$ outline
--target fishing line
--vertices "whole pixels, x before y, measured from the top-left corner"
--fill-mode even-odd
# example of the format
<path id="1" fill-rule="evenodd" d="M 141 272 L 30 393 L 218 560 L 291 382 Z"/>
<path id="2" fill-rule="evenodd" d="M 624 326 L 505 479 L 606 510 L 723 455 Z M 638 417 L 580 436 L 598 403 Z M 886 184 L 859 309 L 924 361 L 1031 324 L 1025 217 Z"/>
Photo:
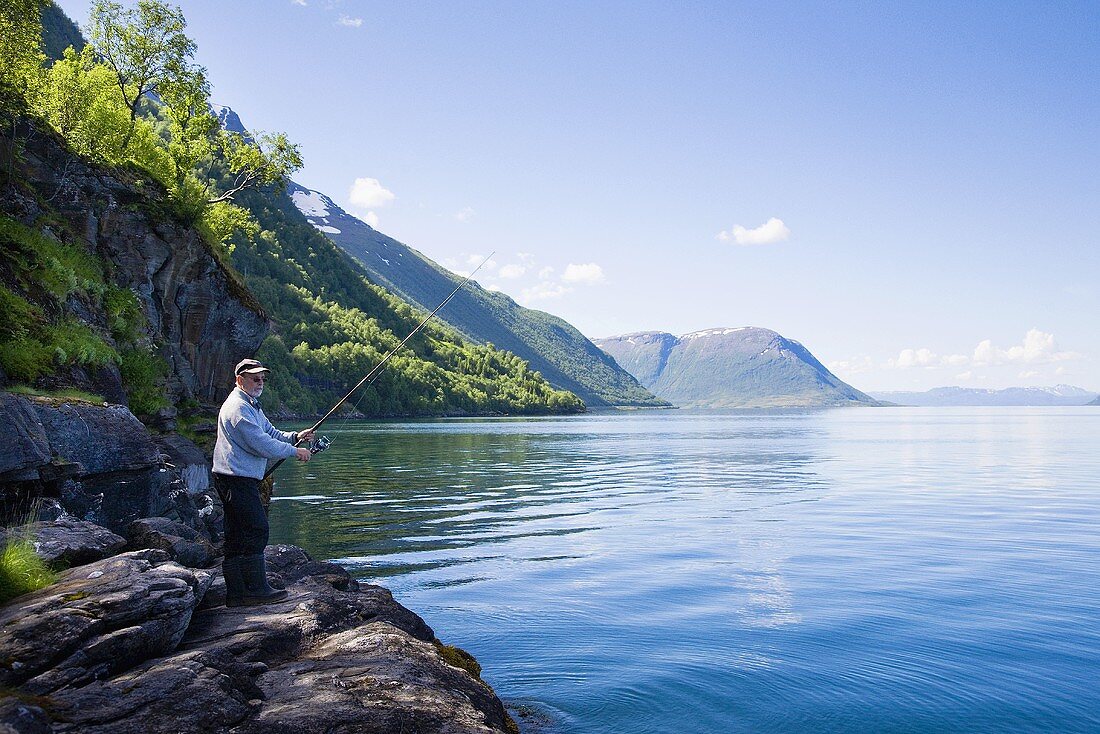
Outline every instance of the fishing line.
<path id="1" fill-rule="evenodd" d="M 308 431 L 315 431 L 348 400 L 360 387 L 369 386 L 378 378 L 391 358 L 441 310 L 473 277 L 491 258 L 495 254 L 494 250 L 430 313 L 394 348 L 369 372 L 342 398 L 325 413 Z M 332 441 L 324 437 L 315 437 L 310 443 L 310 453 L 318 453 L 329 447 Z M 263 478 L 267 479 L 286 459 L 281 459 L 268 469 Z M 352 406 L 353 411 L 357 409 L 358 403 L 362 400 L 361 396 Z M 298 446 L 303 440 L 299 440 L 293 445 Z M 345 424 L 351 417 L 345 416 Z"/>

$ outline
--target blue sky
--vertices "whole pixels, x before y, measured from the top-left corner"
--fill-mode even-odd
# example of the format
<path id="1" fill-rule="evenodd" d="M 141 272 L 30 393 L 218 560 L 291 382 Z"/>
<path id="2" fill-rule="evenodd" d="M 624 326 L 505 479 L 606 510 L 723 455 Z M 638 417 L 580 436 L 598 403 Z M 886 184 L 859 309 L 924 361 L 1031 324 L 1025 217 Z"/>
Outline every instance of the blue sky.
<path id="1" fill-rule="evenodd" d="M 1100 141 L 1100 3 L 812 3 L 382 2 L 299 0 L 181 1 L 214 88 L 214 102 L 234 107 L 249 128 L 284 131 L 303 148 L 306 165 L 295 180 L 323 192 L 376 227 L 460 272 L 475 256 L 498 252 L 478 282 L 569 320 L 591 338 L 650 329 L 682 334 L 716 326 L 763 326 L 802 342 L 838 375 L 863 390 L 1070 384 L 1100 391 Z M 84 24 L 88 1 L 64 0 L 58 4 Z"/>

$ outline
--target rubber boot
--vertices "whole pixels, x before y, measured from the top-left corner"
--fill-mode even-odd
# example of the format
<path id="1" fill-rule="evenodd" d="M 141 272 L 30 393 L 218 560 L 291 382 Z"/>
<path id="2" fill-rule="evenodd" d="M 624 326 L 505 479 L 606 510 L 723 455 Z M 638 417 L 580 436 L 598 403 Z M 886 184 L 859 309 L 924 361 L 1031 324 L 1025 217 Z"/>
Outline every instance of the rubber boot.
<path id="1" fill-rule="evenodd" d="M 285 589 L 274 589 L 267 582 L 265 560 L 262 554 L 246 555 L 239 558 L 240 569 L 244 584 L 244 593 L 240 600 L 240 605 L 249 606 L 270 603 L 284 599 L 288 593 Z"/>
<path id="2" fill-rule="evenodd" d="M 222 568 L 226 586 L 226 595 L 225 606 L 230 607 L 240 606 L 245 595 L 245 587 L 240 565 L 240 556 L 223 559 Z"/>

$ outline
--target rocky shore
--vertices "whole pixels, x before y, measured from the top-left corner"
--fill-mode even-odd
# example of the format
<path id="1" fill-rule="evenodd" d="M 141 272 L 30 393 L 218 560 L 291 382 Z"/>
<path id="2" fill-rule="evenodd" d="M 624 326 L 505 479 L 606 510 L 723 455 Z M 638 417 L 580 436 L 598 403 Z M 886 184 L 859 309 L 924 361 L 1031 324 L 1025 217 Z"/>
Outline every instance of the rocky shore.
<path id="1" fill-rule="evenodd" d="M 85 732 L 99 734 L 204 732 L 320 734 L 342 732 L 514 732 L 519 731 L 467 652 L 443 644 L 419 616 L 397 603 L 385 588 L 357 583 L 338 565 L 315 561 L 296 546 L 269 546 L 266 559 L 274 582 L 290 591 L 285 601 L 261 607 L 226 608 L 219 564 L 221 504 L 209 489 L 208 467 L 202 452 L 180 435 L 155 436 L 120 406 L 59 403 L 0 393 L 0 421 L 14 428 L 14 440 L 0 456 L 0 483 L 6 512 L 31 501 L 38 521 L 17 530 L 30 535 L 40 556 L 65 569 L 54 584 L 0 605 L 0 733 Z"/>

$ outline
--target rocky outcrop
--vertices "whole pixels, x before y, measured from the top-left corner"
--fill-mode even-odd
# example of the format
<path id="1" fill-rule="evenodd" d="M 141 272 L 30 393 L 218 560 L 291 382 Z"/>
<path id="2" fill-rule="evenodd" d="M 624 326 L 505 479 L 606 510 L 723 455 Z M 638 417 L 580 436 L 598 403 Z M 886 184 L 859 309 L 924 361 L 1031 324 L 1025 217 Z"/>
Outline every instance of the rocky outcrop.
<path id="1" fill-rule="evenodd" d="M 184 482 L 185 473 L 168 463 L 160 442 L 124 406 L 58 401 L 0 393 L 0 425 L 11 426 L 8 443 L 0 463 L 0 483 L 9 523 L 28 511 L 33 503 L 20 501 L 20 497 L 38 496 L 55 500 L 69 518 L 93 522 L 128 538 L 135 520 L 158 517 L 176 522 L 217 543 L 219 537 L 220 506 L 207 490 L 196 490 Z M 197 462 L 201 452 L 180 435 L 170 439 L 177 462 Z M 202 486 L 200 473 L 192 468 L 190 476 L 194 486 Z M 177 530 L 171 534 L 189 541 L 194 540 L 187 532 Z M 171 549 L 159 543 L 141 546 Z M 208 477 L 208 463 L 202 467 Z"/>
<path id="2" fill-rule="evenodd" d="M 178 522 L 161 517 L 153 517 L 134 521 L 128 528 L 129 544 L 130 549 L 157 549 L 165 551 L 172 560 L 193 568 L 203 568 L 212 566 L 220 553 L 207 537 L 193 528 Z"/>
<path id="3" fill-rule="evenodd" d="M 0 611 L 0 725 L 16 732 L 79 732 L 89 734 L 144 734 L 190 732 L 262 733 L 399 732 L 493 733 L 516 730 L 492 690 L 472 672 L 451 663 L 463 658 L 449 655 L 430 627 L 379 586 L 360 586 L 336 565 L 314 562 L 298 547 L 278 546 L 268 548 L 268 566 L 282 576 L 290 595 L 282 602 L 261 607 L 200 609 L 201 598 L 219 585 L 208 573 L 183 568 L 155 549 L 128 553 L 68 571 L 57 584 L 14 601 Z"/>
<path id="4" fill-rule="evenodd" d="M 70 567 L 90 563 L 110 556 L 122 550 L 127 544 L 126 539 L 96 524 L 67 517 L 63 517 L 56 520 L 35 522 L 13 531 L 17 538 L 25 537 L 31 541 L 37 555 L 54 567 Z M 0 534 L 0 549 L 8 543 L 10 532 L 4 529 Z"/>
<path id="5" fill-rule="evenodd" d="M 168 555 L 160 551 L 148 550 L 118 555 L 64 572 L 58 582 L 0 609 L 0 687 L 17 688 L 30 695 L 47 695 L 64 688 L 78 687 L 125 670 L 149 658 L 170 652 L 178 645 L 188 627 L 192 613 L 210 583 L 211 575 L 193 571 L 168 561 Z"/>
<path id="6" fill-rule="evenodd" d="M 54 133 L 23 120 L 14 125 L 0 126 L 0 164 L 21 184 L 0 187 L 0 212 L 26 225 L 83 245 L 103 260 L 112 283 L 136 293 L 149 326 L 148 338 L 160 345 L 159 352 L 169 363 L 168 387 L 171 404 L 189 398 L 213 404 L 232 382 L 232 367 L 239 359 L 252 355 L 268 331 L 267 319 L 255 298 L 228 273 L 192 226 L 174 217 L 166 195 L 154 181 L 129 171 L 101 169 L 71 153 Z M 96 391 L 115 401 L 123 399 L 118 371 L 112 367 L 90 378 Z M 107 333 L 105 314 L 81 311 L 79 318 Z"/>

